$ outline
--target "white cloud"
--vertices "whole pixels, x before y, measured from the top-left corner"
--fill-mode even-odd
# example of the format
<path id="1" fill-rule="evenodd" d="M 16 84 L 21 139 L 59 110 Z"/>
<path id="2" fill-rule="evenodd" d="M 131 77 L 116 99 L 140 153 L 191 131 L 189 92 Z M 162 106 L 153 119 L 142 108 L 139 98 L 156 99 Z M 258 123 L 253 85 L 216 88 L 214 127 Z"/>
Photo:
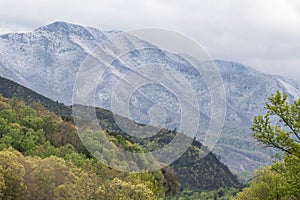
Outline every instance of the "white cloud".
<path id="1" fill-rule="evenodd" d="M 31 0 L 0 0 L 0 34 L 12 31 L 27 31 L 50 23 L 54 21 L 66 21 L 87 26 L 93 26 L 102 29 L 114 29 L 127 30 L 142 27 L 162 27 L 179 31 L 193 38 L 205 47 L 213 58 L 218 58 L 236 61 L 252 66 L 267 72 L 283 74 L 295 78 L 300 77 L 300 7 L 299 0 L 203 0 L 125 0 L 67 0 L 63 1 L 57 0 L 48 1 L 44 0 L 35 1 Z"/>

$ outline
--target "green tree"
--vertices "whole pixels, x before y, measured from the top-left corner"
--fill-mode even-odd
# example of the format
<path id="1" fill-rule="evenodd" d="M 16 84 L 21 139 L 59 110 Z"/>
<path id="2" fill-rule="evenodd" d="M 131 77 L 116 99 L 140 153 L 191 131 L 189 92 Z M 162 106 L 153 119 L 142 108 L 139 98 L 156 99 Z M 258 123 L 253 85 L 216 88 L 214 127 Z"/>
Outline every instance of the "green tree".
<path id="1" fill-rule="evenodd" d="M 265 105 L 266 113 L 264 116 L 255 116 L 252 128 L 253 134 L 257 141 L 267 147 L 274 148 L 278 150 L 277 160 L 275 160 L 273 165 L 257 172 L 257 175 L 251 183 L 249 188 L 244 189 L 243 192 L 239 193 L 235 199 L 255 199 L 259 200 L 268 199 L 286 199 L 293 200 L 300 199 L 300 139 L 300 99 L 290 103 L 288 101 L 287 94 L 281 94 L 279 91 L 269 98 L 269 103 Z"/>
<path id="2" fill-rule="evenodd" d="M 133 184 L 131 182 L 127 182 L 122 180 L 118 178 L 114 178 L 112 181 L 110 181 L 103 185 L 99 191 L 99 198 L 100 200 L 104 199 L 119 200 L 129 200 L 133 199 L 138 200 L 153 200 L 158 199 L 150 189 L 144 184 L 143 183 Z"/>
<path id="3" fill-rule="evenodd" d="M 7 151 L 1 151 L 0 154 L 0 177 L 2 178 L 1 191 L 3 198 L 4 199 L 8 200 L 12 200 L 23 199 L 26 192 L 26 187 L 24 179 L 25 173 L 25 169 L 21 162 L 24 161 L 22 155 L 14 150 L 11 149 Z M 4 181 L 4 186 L 3 184 Z"/>
<path id="4" fill-rule="evenodd" d="M 255 116 L 252 128 L 253 134 L 256 139 L 261 143 L 269 147 L 277 149 L 288 155 L 292 155 L 300 158 L 300 99 L 295 101 L 291 104 L 288 102 L 286 93 L 282 95 L 279 91 L 276 94 L 272 95 L 269 99 L 270 102 L 266 104 L 265 108 L 267 112 L 265 116 Z"/>
<path id="5" fill-rule="evenodd" d="M 260 169 L 255 172 L 255 177 L 256 177 L 251 183 L 250 187 L 243 190 L 243 192 L 239 193 L 235 199 L 238 200 L 268 200 L 291 199 L 289 198 L 283 198 L 287 196 L 286 188 L 285 187 L 286 181 L 283 176 L 275 171 L 269 166 L 268 167 Z"/>
<path id="6" fill-rule="evenodd" d="M 5 179 L 3 173 L 2 174 L 3 169 L 1 165 L 0 167 L 0 173 L 1 171 L 0 176 L 0 199 L 3 199 L 4 197 L 4 193 L 6 189 Z"/>

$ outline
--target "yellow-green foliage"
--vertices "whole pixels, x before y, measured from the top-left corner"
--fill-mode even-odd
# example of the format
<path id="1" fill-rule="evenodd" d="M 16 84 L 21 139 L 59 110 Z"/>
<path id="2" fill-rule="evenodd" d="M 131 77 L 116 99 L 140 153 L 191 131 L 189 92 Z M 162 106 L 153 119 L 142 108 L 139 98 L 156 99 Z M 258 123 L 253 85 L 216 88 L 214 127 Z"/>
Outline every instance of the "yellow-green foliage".
<path id="1" fill-rule="evenodd" d="M 245 189 L 234 198 L 232 199 L 235 200 L 266 200 L 281 199 L 285 199 L 283 197 L 285 193 L 285 184 L 284 177 L 277 173 L 273 171 L 272 171 L 270 166 L 267 167 L 256 171 L 255 175 L 256 177 L 251 183 L 250 187 Z"/>
<path id="2" fill-rule="evenodd" d="M 139 200 L 152 200 L 159 199 L 154 194 L 145 184 L 141 183 L 133 184 L 134 183 L 124 181 L 118 178 L 114 178 L 113 181 L 110 181 L 104 184 L 101 188 L 100 192 L 99 192 L 102 197 L 103 200 L 107 199 L 118 200 L 132 200 L 130 199 Z"/>
<path id="3" fill-rule="evenodd" d="M 83 146 L 78 136 L 74 125 L 70 122 L 64 122 L 61 118 L 46 110 L 38 104 L 33 104 L 33 109 L 25 105 L 21 102 L 15 99 L 6 99 L 0 96 L 0 199 L 10 200 L 25 199 L 106 199 L 156 199 L 160 197 L 164 197 L 164 187 L 163 189 L 164 178 L 161 171 L 151 173 L 137 174 L 133 174 L 117 171 L 109 168 L 99 161 L 93 158 L 88 158 L 89 154 Z M 86 136 L 99 154 L 104 155 L 102 161 L 109 163 L 120 163 L 126 166 L 128 163 L 122 163 L 114 153 L 101 145 L 101 140 L 94 140 L 93 136 L 102 137 L 107 137 L 106 132 L 92 132 L 86 131 Z M 120 140 L 124 146 L 132 147 L 140 152 L 141 148 L 121 138 L 114 139 L 115 143 Z M 112 149 L 116 150 L 117 146 L 113 142 L 108 141 Z"/>
<path id="4" fill-rule="evenodd" d="M 109 179 L 105 175 L 101 177 L 89 170 L 89 172 L 75 166 L 72 162 L 53 156 L 48 157 L 43 159 L 39 157 L 33 157 L 29 156 L 25 157 L 17 151 L 11 148 L 11 149 L 0 151 L 0 198 L 5 200 L 24 199 L 32 199 L 36 200 L 41 199 L 97 199 L 101 200 L 112 199 L 139 199 L 143 200 L 158 199 L 157 193 L 153 184 L 154 177 L 150 174 L 146 175 L 129 175 L 123 180 L 119 178 Z M 107 171 L 103 169 L 102 173 L 107 173 Z"/>

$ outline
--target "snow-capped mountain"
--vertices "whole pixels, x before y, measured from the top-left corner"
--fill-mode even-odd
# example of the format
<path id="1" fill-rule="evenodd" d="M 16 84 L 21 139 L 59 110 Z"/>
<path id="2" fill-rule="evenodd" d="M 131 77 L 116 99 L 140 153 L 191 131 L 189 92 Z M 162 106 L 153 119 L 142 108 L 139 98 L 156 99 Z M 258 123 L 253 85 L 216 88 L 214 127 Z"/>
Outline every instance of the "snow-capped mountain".
<path id="1" fill-rule="evenodd" d="M 0 36 L 0 76 L 13 80 L 29 88 L 54 100 L 68 104 L 72 103 L 73 88 L 78 70 L 88 55 L 92 54 L 96 47 L 121 32 L 115 31 L 101 31 L 97 29 L 61 22 L 55 23 L 39 28 L 29 33 L 13 33 Z M 268 162 L 270 153 L 256 146 L 249 129 L 253 117 L 264 112 L 263 108 L 269 96 L 279 89 L 285 92 L 293 99 L 300 98 L 300 83 L 286 78 L 263 73 L 238 63 L 216 60 L 215 63 L 223 79 L 227 95 L 227 109 L 225 127 L 218 144 L 214 150 L 231 169 L 251 171 L 259 166 Z M 177 72 L 183 77 L 175 77 L 179 80 L 187 79 L 195 90 L 200 106 L 203 130 L 207 124 L 212 113 L 209 108 L 210 98 L 206 84 L 203 78 L 179 55 L 161 50 L 153 45 L 128 34 L 122 34 L 122 36 L 110 41 L 107 49 L 101 53 L 107 57 L 116 52 L 137 49 L 113 60 L 110 67 L 105 70 L 100 80 L 97 89 L 97 105 L 111 110 L 111 93 L 120 79 L 125 75 L 140 66 L 148 64 L 150 73 L 152 69 L 149 64 L 157 64 L 171 68 L 170 72 L 160 76 L 166 79 L 173 76 L 172 69 Z M 167 119 L 167 127 L 176 128 L 180 122 L 180 107 L 177 97 L 161 85 L 153 83 L 140 87 L 130 98 L 131 117 L 138 122 L 149 123 L 149 115 L 148 110 L 155 104 L 165 108 Z M 210 66 L 213 62 L 207 62 L 206 67 Z"/>

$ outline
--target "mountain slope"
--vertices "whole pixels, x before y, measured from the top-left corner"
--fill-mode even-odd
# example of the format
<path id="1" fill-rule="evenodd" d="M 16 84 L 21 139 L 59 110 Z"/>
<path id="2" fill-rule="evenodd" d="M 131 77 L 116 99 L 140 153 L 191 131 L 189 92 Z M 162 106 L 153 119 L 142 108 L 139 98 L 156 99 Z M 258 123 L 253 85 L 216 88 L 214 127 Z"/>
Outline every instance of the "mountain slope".
<path id="1" fill-rule="evenodd" d="M 96 105 L 107 109 L 112 110 L 111 99 L 111 94 L 120 78 L 127 73 L 141 66 L 149 64 L 156 64 L 162 66 L 168 66 L 182 75 L 182 79 L 190 80 L 192 88 L 196 91 L 197 99 L 200 103 L 201 117 L 205 123 L 199 125 L 202 134 L 207 128 L 211 114 L 209 92 L 203 77 L 199 76 L 193 67 L 179 55 L 163 51 L 144 41 L 127 34 L 122 35 L 115 40 L 107 40 L 120 32 L 113 31 L 106 32 L 93 28 L 87 28 L 77 25 L 60 22 L 54 23 L 37 29 L 29 33 L 13 33 L 0 36 L 0 75 L 4 77 L 15 81 L 51 99 L 68 104 L 72 104 L 72 96 L 76 75 L 84 60 L 100 42 L 109 41 L 109 51 L 103 52 L 103 56 L 109 57 L 111 52 L 116 53 L 122 51 L 131 50 L 143 46 L 143 49 L 131 51 L 114 61 L 111 66 L 104 73 L 97 87 Z M 262 113 L 267 97 L 279 89 L 286 93 L 293 98 L 298 98 L 300 94 L 299 90 L 300 86 L 299 82 L 259 72 L 238 63 L 216 60 L 215 62 L 223 79 L 227 95 L 227 115 L 223 133 L 217 145 L 213 150 L 230 169 L 236 171 L 252 171 L 258 167 L 269 162 L 271 153 L 256 146 L 249 130 L 253 116 Z M 132 113 L 132 119 L 141 123 L 149 123 L 148 111 L 153 105 L 157 104 L 166 110 L 167 120 L 166 128 L 176 129 L 180 123 L 180 105 L 172 93 L 156 84 L 141 87 L 132 95 L 130 104 Z M 208 62 L 205 67 L 209 67 L 212 63 Z M 184 130 L 186 134 L 190 135 L 188 130 Z M 165 76 L 173 76 L 169 73 Z M 204 138 L 197 138 L 201 141 Z"/>
<path id="2" fill-rule="evenodd" d="M 59 115 L 71 115 L 72 111 L 70 107 L 68 107 L 61 103 L 55 102 L 54 101 L 39 94 L 23 86 L 5 78 L 0 77 L 0 94 L 4 97 L 8 98 L 12 98 L 14 97 L 23 101 L 27 103 L 28 104 L 36 102 L 40 102 L 45 108 Z"/>
<path id="3" fill-rule="evenodd" d="M 202 190 L 210 190 L 217 189 L 221 187 L 225 188 L 232 187 L 239 187 L 240 185 L 237 179 L 225 165 L 219 161 L 213 153 L 209 153 L 204 159 L 200 159 L 199 154 L 203 149 L 198 141 L 194 141 L 191 146 L 183 156 L 170 166 L 175 171 L 179 181 L 180 181 L 182 190 L 189 189 L 197 191 Z M 58 114 L 63 115 L 63 120 L 72 121 L 71 112 L 71 107 L 53 101 L 25 87 L 7 79 L 0 77 L 0 94 L 7 98 L 15 97 L 29 104 L 35 102 L 39 102 L 48 109 Z M 128 140 L 138 144 L 140 142 L 120 130 L 118 128 L 114 121 L 113 115 L 110 111 L 100 108 L 96 108 L 97 114 L 102 128 L 108 131 L 109 134 L 114 137 L 121 136 Z M 142 141 L 141 144 L 145 149 L 159 146 L 160 147 L 168 144 L 168 141 L 174 137 L 174 131 L 163 129 L 161 133 L 154 137 Z M 73 134 L 72 138 L 67 139 L 72 145 L 72 141 L 76 141 L 76 144 L 73 144 L 74 148 L 79 147 L 81 152 L 82 147 L 78 143 L 78 141 L 74 140 L 75 136 Z"/>
<path id="4" fill-rule="evenodd" d="M 223 79 L 227 94 L 227 119 L 223 133 L 214 152 L 221 156 L 224 163 L 229 163 L 232 168 L 236 170 L 241 170 L 250 171 L 256 168 L 260 165 L 269 163 L 269 155 L 273 153 L 272 150 L 268 150 L 254 144 L 250 129 L 252 122 L 254 116 L 265 113 L 264 106 L 268 100 L 267 98 L 278 90 L 280 90 L 288 94 L 289 98 L 294 100 L 298 98 L 300 93 L 299 87 L 300 85 L 298 81 L 291 80 L 283 77 L 262 73 L 251 68 L 237 63 L 217 60 L 216 63 L 219 69 Z"/>

